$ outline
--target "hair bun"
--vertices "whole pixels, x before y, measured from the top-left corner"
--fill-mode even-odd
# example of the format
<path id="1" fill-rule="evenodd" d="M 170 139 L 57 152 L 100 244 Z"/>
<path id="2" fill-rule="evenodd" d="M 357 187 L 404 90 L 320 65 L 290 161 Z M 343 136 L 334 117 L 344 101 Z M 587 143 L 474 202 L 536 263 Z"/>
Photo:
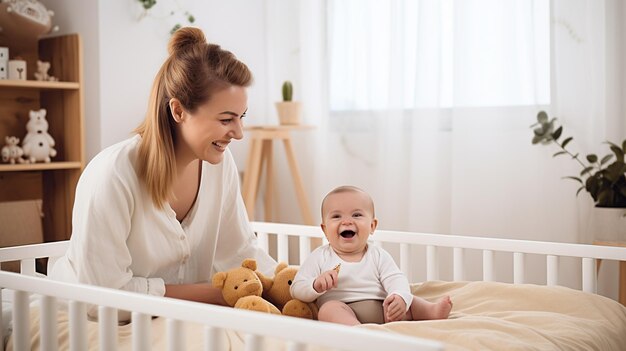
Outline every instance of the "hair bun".
<path id="1" fill-rule="evenodd" d="M 171 38 L 168 45 L 168 50 L 169 56 L 177 52 L 181 52 L 186 50 L 190 47 L 200 44 L 207 44 L 206 38 L 204 34 L 200 29 L 192 27 L 184 27 L 175 31 Z"/>

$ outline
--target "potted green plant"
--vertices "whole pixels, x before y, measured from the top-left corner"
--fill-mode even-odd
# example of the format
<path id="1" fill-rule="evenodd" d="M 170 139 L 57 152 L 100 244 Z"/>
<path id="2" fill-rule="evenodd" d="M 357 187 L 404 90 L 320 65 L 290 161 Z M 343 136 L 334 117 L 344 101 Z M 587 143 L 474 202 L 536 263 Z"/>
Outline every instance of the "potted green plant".
<path id="1" fill-rule="evenodd" d="M 301 106 L 300 102 L 293 101 L 293 84 L 289 81 L 285 81 L 282 86 L 282 101 L 276 103 L 276 106 L 280 122 L 280 124 L 289 125 L 296 125 L 300 124 Z"/>
<path id="2" fill-rule="evenodd" d="M 568 156 L 580 165 L 581 169 L 580 174 L 576 176 L 566 176 L 565 179 L 570 179 L 581 184 L 575 195 L 586 189 L 594 201 L 595 208 L 604 210 L 596 211 L 594 223 L 595 237 L 604 236 L 609 236 L 613 239 L 622 240 L 626 239 L 626 199 L 626 164 L 624 158 L 626 147 L 626 139 L 619 145 L 609 141 L 605 142 L 612 152 L 600 158 L 595 154 L 589 154 L 582 160 L 579 153 L 575 153 L 567 149 L 574 137 L 563 137 L 563 126 L 555 126 L 556 118 L 550 119 L 545 111 L 540 111 L 537 116 L 537 123 L 531 125 L 534 133 L 532 144 L 555 144 L 559 150 L 553 154 L 553 157 Z"/>

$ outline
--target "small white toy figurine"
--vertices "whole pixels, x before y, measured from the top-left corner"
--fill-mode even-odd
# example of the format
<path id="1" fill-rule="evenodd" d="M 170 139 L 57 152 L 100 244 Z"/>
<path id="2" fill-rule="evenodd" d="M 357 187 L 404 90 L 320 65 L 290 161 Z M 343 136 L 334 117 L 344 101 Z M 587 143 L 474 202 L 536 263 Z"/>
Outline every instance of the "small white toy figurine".
<path id="1" fill-rule="evenodd" d="M 5 139 L 6 145 L 2 148 L 1 153 L 3 162 L 8 163 L 15 164 L 16 162 L 21 164 L 27 162 L 22 157 L 24 153 L 22 148 L 19 145 L 20 139 L 14 136 L 6 136 Z"/>
<path id="2" fill-rule="evenodd" d="M 27 134 L 25 136 L 22 144 L 25 157 L 32 163 L 42 161 L 47 163 L 51 161 L 51 157 L 55 157 L 57 153 L 54 148 L 55 142 L 51 135 L 48 132 L 48 123 L 46 119 L 47 110 L 41 109 L 37 111 L 30 110 L 29 115 L 29 120 L 26 125 Z"/>
<path id="3" fill-rule="evenodd" d="M 43 61 L 37 60 L 37 72 L 33 73 L 37 81 L 57 81 L 59 80 L 55 77 L 51 76 L 48 75 L 48 71 L 50 68 L 50 62 Z"/>

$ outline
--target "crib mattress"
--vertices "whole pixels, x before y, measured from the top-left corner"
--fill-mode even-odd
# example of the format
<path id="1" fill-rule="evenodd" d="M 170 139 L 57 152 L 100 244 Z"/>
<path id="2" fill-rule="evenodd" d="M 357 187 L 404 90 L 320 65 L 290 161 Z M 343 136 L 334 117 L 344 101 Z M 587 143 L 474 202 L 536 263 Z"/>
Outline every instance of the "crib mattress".
<path id="1" fill-rule="evenodd" d="M 521 285 L 487 282 L 429 282 L 412 285 L 413 293 L 429 300 L 435 300 L 444 295 L 450 295 L 455 305 L 448 320 L 399 322 L 383 325 L 364 325 L 360 327 L 443 341 L 447 350 L 520 350 L 545 349 L 576 350 L 611 350 L 620 351 L 626 349 L 626 307 L 611 299 L 563 287 L 550 287 L 526 284 Z M 186 328 L 186 350 L 203 350 L 203 326 L 189 324 Z M 167 343 L 165 329 L 166 321 L 162 318 L 155 318 L 152 331 L 153 350 L 166 349 Z M 234 332 L 227 331 L 222 334 L 223 350 L 244 350 L 243 337 Z M 66 314 L 60 313 L 58 324 L 60 349 L 68 349 L 68 322 Z M 120 350 L 131 350 L 131 325 L 119 326 L 118 341 Z M 31 331 L 33 349 L 39 349 L 38 314 L 36 309 L 32 309 Z M 98 348 L 98 329 L 96 323 L 90 322 L 88 339 L 94 350 Z M 265 350 L 286 350 L 286 344 L 279 340 L 267 339 Z M 320 347 L 310 346 L 309 350 L 326 350 Z M 10 343 L 7 350 L 12 350 Z"/>

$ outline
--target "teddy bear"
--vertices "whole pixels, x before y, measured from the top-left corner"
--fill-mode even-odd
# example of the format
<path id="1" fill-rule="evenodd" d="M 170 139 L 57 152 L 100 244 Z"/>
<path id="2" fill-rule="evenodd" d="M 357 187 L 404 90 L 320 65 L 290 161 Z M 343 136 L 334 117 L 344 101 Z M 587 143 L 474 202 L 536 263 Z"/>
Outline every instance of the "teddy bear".
<path id="1" fill-rule="evenodd" d="M 317 319 L 318 306 L 314 303 L 308 303 L 292 298 L 290 291 L 290 287 L 298 270 L 298 266 L 290 266 L 284 262 L 280 262 L 276 268 L 274 278 L 269 278 L 259 273 L 259 276 L 262 281 L 264 286 L 263 295 L 264 298 L 277 306 L 281 310 L 283 315 L 311 319 Z"/>
<path id="2" fill-rule="evenodd" d="M 214 275 L 212 279 L 212 285 L 217 288 L 221 289 L 223 297 L 229 306 L 241 309 L 251 310 L 275 314 L 281 314 L 280 310 L 262 297 L 263 285 L 259 277 L 256 272 L 257 267 L 256 260 L 252 259 L 245 259 L 242 263 L 241 267 L 234 268 L 225 272 L 219 272 Z"/>
<path id="3" fill-rule="evenodd" d="M 5 141 L 6 145 L 2 148 L 1 153 L 3 162 L 7 162 L 13 164 L 18 163 L 22 164 L 27 162 L 22 157 L 24 153 L 22 148 L 19 145 L 20 139 L 14 136 L 6 136 Z"/>
<path id="4" fill-rule="evenodd" d="M 33 73 L 37 81 L 58 81 L 58 79 L 52 76 L 48 76 L 48 71 L 50 68 L 50 62 L 43 61 L 37 60 L 36 65 L 37 63 L 37 72 Z"/>
<path id="5" fill-rule="evenodd" d="M 48 123 L 46 119 L 47 110 L 41 109 L 37 111 L 33 110 L 29 111 L 29 120 L 26 125 L 27 134 L 24 138 L 22 145 L 24 154 L 29 161 L 33 163 L 38 161 L 42 161 L 47 163 L 51 162 L 51 157 L 56 156 L 57 152 L 53 147 L 55 146 L 55 142 L 51 135 L 48 132 Z"/>

